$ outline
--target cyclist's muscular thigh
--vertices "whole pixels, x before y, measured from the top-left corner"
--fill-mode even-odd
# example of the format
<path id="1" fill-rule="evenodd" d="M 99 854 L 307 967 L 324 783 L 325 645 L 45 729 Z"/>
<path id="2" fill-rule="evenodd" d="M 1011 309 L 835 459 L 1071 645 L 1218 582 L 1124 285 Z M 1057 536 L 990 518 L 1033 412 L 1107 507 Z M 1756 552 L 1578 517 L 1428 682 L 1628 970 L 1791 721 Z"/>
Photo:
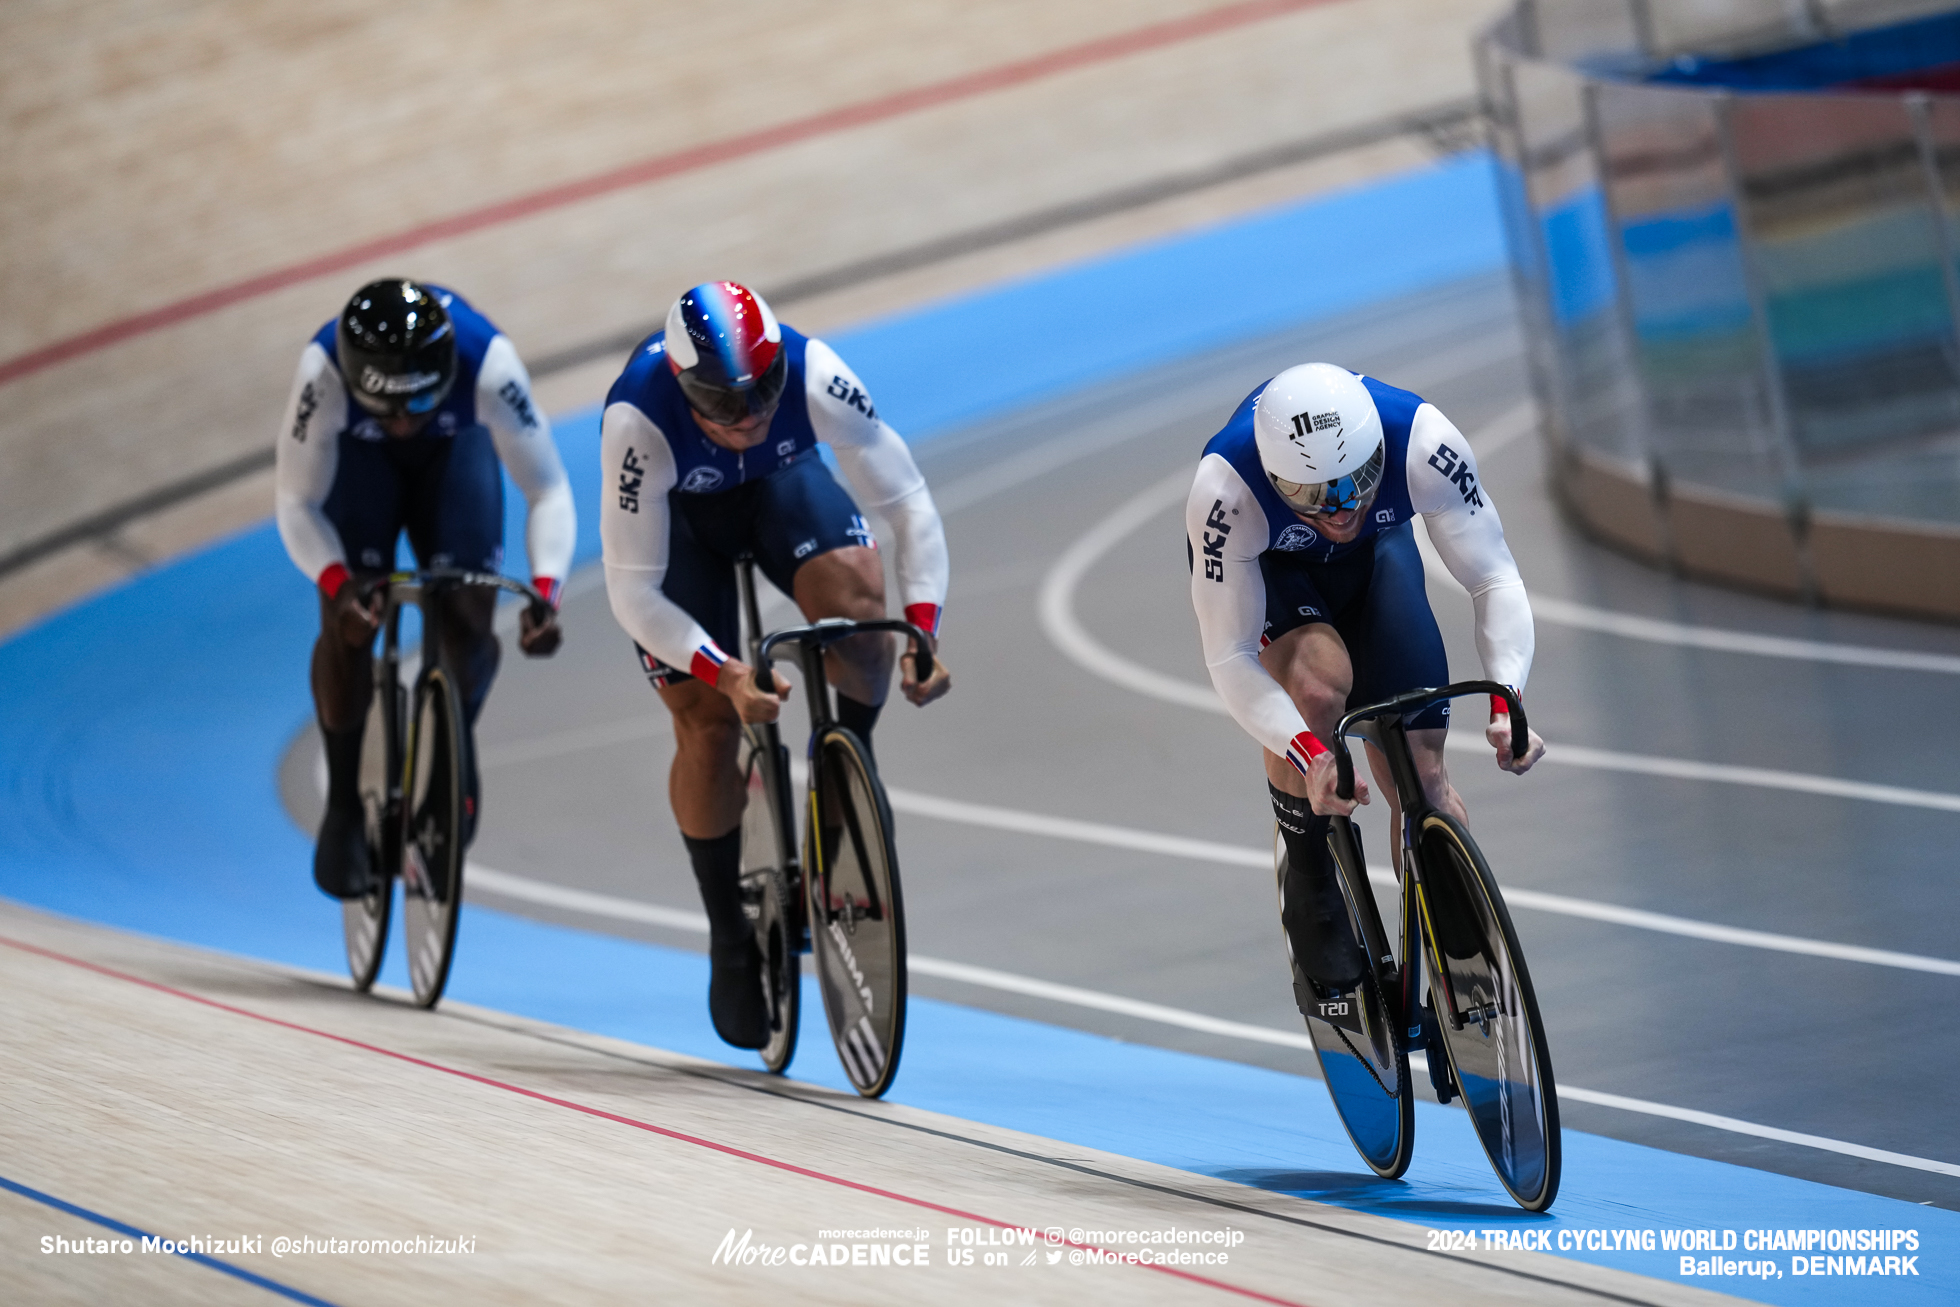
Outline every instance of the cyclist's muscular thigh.
<path id="1" fill-rule="evenodd" d="M 886 617 L 886 601 L 882 560 L 875 550 L 860 546 L 848 546 L 814 556 L 797 569 L 792 582 L 794 598 L 806 618 L 813 621 L 829 616 L 872 621 Z M 831 646 L 826 659 L 826 672 L 836 690 L 862 703 L 880 704 L 887 695 L 893 662 L 892 638 L 883 634 L 854 637 Z"/>
<path id="2" fill-rule="evenodd" d="M 1353 670 L 1344 641 L 1331 625 L 1317 621 L 1288 632 L 1261 651 L 1261 664 L 1287 692 L 1310 728 L 1324 740 L 1330 738 L 1344 710 L 1353 680 Z M 1266 771 L 1273 784 L 1287 793 L 1306 795 L 1305 780 L 1284 760 L 1269 752 L 1265 753 Z"/>
<path id="3" fill-rule="evenodd" d="M 737 767 L 741 725 L 732 703 L 716 689 L 691 677 L 660 688 L 658 694 L 673 716 L 677 747 L 670 771 L 670 801 L 682 834 L 698 839 L 713 839 L 725 835 L 739 824 L 745 802 L 743 782 Z"/>

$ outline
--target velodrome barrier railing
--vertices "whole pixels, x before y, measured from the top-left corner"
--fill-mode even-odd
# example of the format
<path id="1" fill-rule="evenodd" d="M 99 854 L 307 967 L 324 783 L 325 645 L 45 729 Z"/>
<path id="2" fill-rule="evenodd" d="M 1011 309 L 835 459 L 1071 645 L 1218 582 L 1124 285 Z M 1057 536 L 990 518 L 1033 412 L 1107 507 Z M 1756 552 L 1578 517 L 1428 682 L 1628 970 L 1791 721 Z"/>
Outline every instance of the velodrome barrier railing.
<path id="1" fill-rule="evenodd" d="M 1882 89 L 1761 93 L 1706 83 L 1758 56 L 1875 34 L 1892 41 L 1939 29 L 1954 2 L 1859 4 L 1804 0 L 1523 0 L 1482 36 L 1476 50 L 1537 397 L 1557 483 L 1573 515 L 1598 538 L 1686 573 L 1816 601 L 1960 620 L 1960 95 Z"/>

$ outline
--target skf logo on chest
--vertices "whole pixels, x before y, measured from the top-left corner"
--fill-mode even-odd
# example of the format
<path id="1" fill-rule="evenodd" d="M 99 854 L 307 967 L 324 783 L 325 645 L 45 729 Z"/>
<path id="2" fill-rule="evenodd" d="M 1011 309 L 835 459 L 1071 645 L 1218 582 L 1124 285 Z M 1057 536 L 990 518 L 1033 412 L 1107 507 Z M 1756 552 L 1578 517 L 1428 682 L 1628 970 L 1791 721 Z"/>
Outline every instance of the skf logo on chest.
<path id="1" fill-rule="evenodd" d="M 634 449 L 629 447 L 624 455 L 618 486 L 618 502 L 622 510 L 637 514 L 639 510 L 639 492 L 644 480 L 645 465 L 638 458 Z"/>
<path id="2" fill-rule="evenodd" d="M 1205 523 L 1207 529 L 1202 533 L 1203 551 L 1205 558 L 1205 575 L 1207 579 L 1221 583 L 1224 576 L 1224 563 L 1222 547 L 1232 528 L 1226 523 L 1221 499 L 1214 501 Z"/>
<path id="3" fill-rule="evenodd" d="M 1464 459 L 1447 445 L 1439 445 L 1438 450 L 1427 459 L 1428 464 L 1437 470 L 1458 489 L 1464 502 L 1477 509 L 1483 506 L 1475 475 L 1468 460 Z"/>

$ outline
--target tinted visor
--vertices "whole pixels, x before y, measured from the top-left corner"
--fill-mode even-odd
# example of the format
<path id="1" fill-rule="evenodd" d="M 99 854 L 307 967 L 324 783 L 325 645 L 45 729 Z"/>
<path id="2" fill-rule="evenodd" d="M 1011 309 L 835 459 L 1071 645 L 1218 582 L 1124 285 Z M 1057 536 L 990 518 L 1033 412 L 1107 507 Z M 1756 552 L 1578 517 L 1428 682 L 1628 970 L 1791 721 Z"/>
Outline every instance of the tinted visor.
<path id="1" fill-rule="evenodd" d="M 364 347 L 343 329 L 339 344 L 343 374 L 350 395 L 363 410 L 378 417 L 427 414 L 437 408 L 449 394 L 457 374 L 455 335 L 446 321 L 430 337 L 406 349 L 389 352 Z"/>
<path id="2" fill-rule="evenodd" d="M 779 349 L 775 358 L 763 374 L 746 386 L 717 385 L 705 379 L 699 366 L 677 373 L 677 379 L 690 406 L 700 415 L 720 425 L 734 425 L 751 416 L 771 411 L 780 400 L 787 380 L 787 349 Z"/>
<path id="3" fill-rule="evenodd" d="M 1330 515 L 1348 510 L 1365 510 L 1372 502 L 1379 488 L 1385 463 L 1385 447 L 1379 446 L 1369 461 L 1349 475 L 1327 482 L 1301 484 L 1290 482 L 1268 473 L 1269 479 L 1277 493 L 1295 513 L 1304 516 Z"/>

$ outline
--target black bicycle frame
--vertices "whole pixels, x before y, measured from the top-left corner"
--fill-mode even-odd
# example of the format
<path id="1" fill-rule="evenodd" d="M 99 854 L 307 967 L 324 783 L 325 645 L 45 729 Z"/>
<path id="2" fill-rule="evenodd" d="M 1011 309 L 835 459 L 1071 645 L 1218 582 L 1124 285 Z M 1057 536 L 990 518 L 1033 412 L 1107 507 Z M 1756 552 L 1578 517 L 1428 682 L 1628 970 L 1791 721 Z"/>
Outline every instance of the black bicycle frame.
<path id="1" fill-rule="evenodd" d="M 1344 802 L 1354 797 L 1355 770 L 1346 738 L 1353 733 L 1375 745 L 1384 756 L 1400 800 L 1402 861 L 1400 893 L 1402 913 L 1399 970 L 1395 986 L 1399 1009 L 1394 1015 L 1405 1052 L 1414 1049 L 1422 1036 L 1408 1024 L 1417 1007 L 1421 968 L 1416 962 L 1422 934 L 1417 911 L 1418 897 L 1406 880 L 1413 875 L 1416 888 L 1424 885 L 1416 837 L 1425 818 L 1440 810 L 1430 803 L 1421 783 L 1407 737 L 1405 718 L 1439 701 L 1472 695 L 1496 696 L 1506 701 L 1514 745 L 1530 740 L 1528 724 L 1520 698 L 1512 688 L 1495 682 L 1478 680 L 1410 691 L 1389 700 L 1354 710 L 1340 719 L 1331 742 L 1337 766 L 1337 794 Z M 1461 1014 L 1453 994 L 1446 993 L 1438 1018 L 1461 1025 Z M 1350 832 L 1350 848 L 1359 849 L 1360 845 Z"/>
<path id="2" fill-rule="evenodd" d="M 852 635 L 882 632 L 906 633 L 918 644 L 913 669 L 918 680 L 929 679 L 933 669 L 930 637 L 919 628 L 903 620 L 858 621 L 833 617 L 763 636 L 751 555 L 738 557 L 736 573 L 740 600 L 749 635 L 748 646 L 759 686 L 773 692 L 778 682 L 772 664 L 778 646 L 795 645 L 794 658 L 802 672 L 811 721 L 808 761 L 815 767 L 815 745 L 824 730 L 836 724 L 822 654 L 829 644 Z M 764 790 L 774 812 L 785 873 L 790 883 L 790 897 L 798 952 L 809 952 L 807 894 L 802 892 L 803 872 L 795 839 L 794 811 L 786 754 L 776 722 L 744 724 L 766 762 Z M 813 771 L 809 784 L 817 784 Z"/>
<path id="3" fill-rule="evenodd" d="M 421 665 L 423 670 L 441 663 L 440 635 L 435 630 L 443 601 L 456 590 L 466 586 L 490 586 L 525 598 L 534 609 L 550 607 L 547 601 L 532 587 L 501 574 L 454 569 L 428 569 L 414 572 L 395 572 L 366 583 L 368 593 L 381 593 L 384 607 L 381 617 L 382 649 L 377 665 L 384 684 L 397 687 L 397 692 L 388 696 L 383 709 L 388 735 L 387 756 L 391 808 L 399 805 L 405 761 L 399 747 L 402 737 L 401 713 L 406 709 L 399 677 L 400 658 L 399 641 L 402 609 L 413 603 L 422 613 L 422 642 Z"/>

